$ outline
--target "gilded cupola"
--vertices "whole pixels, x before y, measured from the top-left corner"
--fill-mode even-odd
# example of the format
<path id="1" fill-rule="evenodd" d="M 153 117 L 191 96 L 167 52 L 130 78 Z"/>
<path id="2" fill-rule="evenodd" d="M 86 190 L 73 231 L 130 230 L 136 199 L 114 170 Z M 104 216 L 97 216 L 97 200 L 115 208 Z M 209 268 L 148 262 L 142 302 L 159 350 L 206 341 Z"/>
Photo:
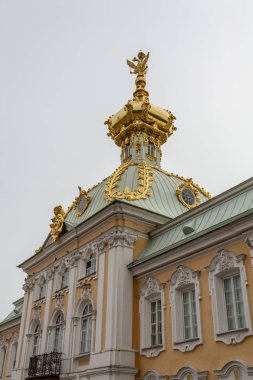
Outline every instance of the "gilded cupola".
<path id="1" fill-rule="evenodd" d="M 121 162 L 144 162 L 160 167 L 161 155 L 161 147 L 173 133 L 176 128 L 173 123 L 175 119 L 174 115 L 170 111 L 162 109 L 149 102 L 149 94 L 146 88 L 146 75 L 148 67 L 147 65 L 149 53 L 146 54 L 140 51 L 137 56 L 131 61 L 127 59 L 127 63 L 130 68 L 130 73 L 136 75 L 135 84 L 136 88 L 133 94 L 133 99 L 129 100 L 124 107 L 105 122 L 108 126 L 108 136 L 111 136 L 117 146 L 121 147 Z"/>

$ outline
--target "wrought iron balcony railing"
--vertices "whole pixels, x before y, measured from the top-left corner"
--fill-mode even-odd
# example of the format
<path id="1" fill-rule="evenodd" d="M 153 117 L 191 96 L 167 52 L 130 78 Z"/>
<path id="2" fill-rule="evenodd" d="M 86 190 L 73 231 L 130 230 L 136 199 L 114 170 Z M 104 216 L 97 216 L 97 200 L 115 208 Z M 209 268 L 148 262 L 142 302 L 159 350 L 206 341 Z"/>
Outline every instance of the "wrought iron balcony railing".
<path id="1" fill-rule="evenodd" d="M 61 360 L 61 353 L 53 352 L 49 354 L 44 354 L 31 357 L 30 359 L 28 373 L 28 377 L 38 377 L 43 376 L 58 375 L 60 374 Z"/>

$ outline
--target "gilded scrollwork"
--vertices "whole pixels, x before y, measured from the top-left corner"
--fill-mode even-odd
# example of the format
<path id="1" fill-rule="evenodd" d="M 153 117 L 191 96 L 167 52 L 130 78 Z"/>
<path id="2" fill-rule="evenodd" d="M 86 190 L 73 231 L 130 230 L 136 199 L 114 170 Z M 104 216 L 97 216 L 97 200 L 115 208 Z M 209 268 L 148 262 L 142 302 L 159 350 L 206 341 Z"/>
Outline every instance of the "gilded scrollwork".
<path id="1" fill-rule="evenodd" d="M 80 186 L 78 186 L 79 192 L 79 194 L 75 199 L 72 206 L 76 215 L 79 217 L 83 214 L 86 209 L 87 208 L 90 201 L 90 197 L 88 195 L 87 191 L 83 190 Z"/>
<path id="2" fill-rule="evenodd" d="M 65 213 L 61 205 L 57 205 L 54 209 L 54 215 L 55 215 L 52 219 L 51 218 L 52 222 L 50 225 L 51 230 L 51 234 L 53 241 L 56 241 L 61 233 L 63 229 L 64 225 Z"/>
<path id="3" fill-rule="evenodd" d="M 176 191 L 179 201 L 187 208 L 189 209 L 195 207 L 200 204 L 199 192 L 195 186 L 191 178 L 180 184 L 180 185 Z M 192 196 L 192 201 L 191 203 L 186 201 L 184 198 L 184 191 L 187 190 Z"/>
<path id="4" fill-rule="evenodd" d="M 120 199 L 125 199 L 130 201 L 147 198 L 150 194 L 151 187 L 153 179 L 153 174 L 151 168 L 144 161 L 138 164 L 133 164 L 125 163 L 118 168 L 112 175 L 106 185 L 105 190 L 105 200 Z M 135 165 L 138 167 L 138 187 L 136 191 L 131 191 L 126 187 L 123 192 L 118 191 L 118 187 L 121 180 L 122 176 L 128 168 L 129 166 L 133 166 Z"/>

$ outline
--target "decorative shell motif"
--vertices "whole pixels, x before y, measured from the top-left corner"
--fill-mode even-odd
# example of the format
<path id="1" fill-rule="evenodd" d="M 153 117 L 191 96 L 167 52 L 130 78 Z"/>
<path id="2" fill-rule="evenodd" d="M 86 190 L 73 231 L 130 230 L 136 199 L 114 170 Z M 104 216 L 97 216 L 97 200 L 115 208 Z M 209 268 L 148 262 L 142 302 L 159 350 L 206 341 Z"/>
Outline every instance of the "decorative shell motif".
<path id="1" fill-rule="evenodd" d="M 54 215 L 55 215 L 52 219 L 51 218 L 52 222 L 50 225 L 51 231 L 51 235 L 53 239 L 53 241 L 56 241 L 61 233 L 63 229 L 64 223 L 65 213 L 61 205 L 57 205 L 54 209 Z"/>
<path id="2" fill-rule="evenodd" d="M 146 162 L 142 162 L 138 164 L 133 164 L 125 163 L 122 165 L 113 173 L 105 187 L 105 200 L 120 199 L 125 199 L 129 201 L 143 199 L 147 198 L 150 194 L 151 185 L 153 180 L 153 174 L 150 166 L 145 163 Z M 123 192 L 117 191 L 118 186 L 120 182 L 122 176 L 125 172 L 129 166 L 138 165 L 138 187 L 136 191 L 130 191 L 126 186 Z"/>

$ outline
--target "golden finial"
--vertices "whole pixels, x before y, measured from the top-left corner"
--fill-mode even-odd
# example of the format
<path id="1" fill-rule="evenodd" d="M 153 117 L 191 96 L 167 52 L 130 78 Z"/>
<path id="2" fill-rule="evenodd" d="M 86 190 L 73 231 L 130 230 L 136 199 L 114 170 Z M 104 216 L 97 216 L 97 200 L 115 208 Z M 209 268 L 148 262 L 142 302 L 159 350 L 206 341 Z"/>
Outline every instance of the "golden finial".
<path id="1" fill-rule="evenodd" d="M 140 51 L 137 56 L 132 59 L 132 61 L 128 60 L 127 59 L 127 63 L 130 68 L 130 73 L 133 74 L 137 74 L 136 80 L 135 81 L 136 85 L 136 89 L 133 95 L 134 95 L 134 100 L 141 101 L 148 99 L 149 93 L 148 93 L 145 88 L 146 84 L 145 74 L 146 75 L 148 67 L 147 62 L 149 58 L 149 51 L 146 55 L 144 52 Z"/>

